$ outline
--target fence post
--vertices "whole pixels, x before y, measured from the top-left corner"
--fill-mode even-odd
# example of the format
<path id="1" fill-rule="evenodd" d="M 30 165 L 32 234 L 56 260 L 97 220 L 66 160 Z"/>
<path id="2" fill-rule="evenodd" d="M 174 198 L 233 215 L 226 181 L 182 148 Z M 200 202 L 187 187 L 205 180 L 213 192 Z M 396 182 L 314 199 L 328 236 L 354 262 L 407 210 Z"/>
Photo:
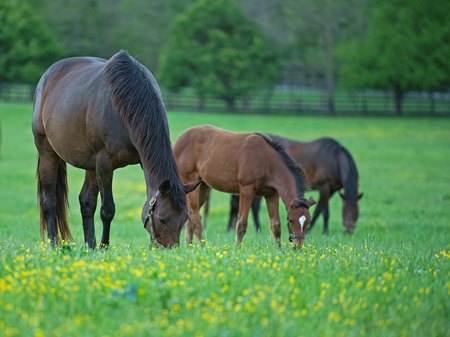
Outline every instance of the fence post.
<path id="1" fill-rule="evenodd" d="M 203 112 L 204 111 L 205 99 L 205 98 L 203 94 L 199 94 L 198 97 L 198 107 L 199 111 Z"/>
<path id="2" fill-rule="evenodd" d="M 429 93 L 430 105 L 430 112 L 431 116 L 435 116 L 435 105 L 434 96 L 433 92 L 429 92 L 428 95 Z"/>
<path id="3" fill-rule="evenodd" d="M 31 91 L 29 92 L 30 96 L 29 97 L 31 102 L 34 102 L 34 98 L 35 90 L 34 86 L 30 85 L 29 90 Z"/>

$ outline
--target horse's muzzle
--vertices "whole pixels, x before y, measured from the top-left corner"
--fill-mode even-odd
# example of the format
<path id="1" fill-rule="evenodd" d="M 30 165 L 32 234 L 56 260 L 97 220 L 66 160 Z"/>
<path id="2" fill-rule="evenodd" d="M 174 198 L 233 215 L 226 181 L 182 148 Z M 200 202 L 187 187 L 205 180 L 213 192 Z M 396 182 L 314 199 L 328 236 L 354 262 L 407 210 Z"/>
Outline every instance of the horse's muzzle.
<path id="1" fill-rule="evenodd" d="M 289 240 L 292 244 L 295 250 L 296 249 L 302 249 L 302 248 L 304 241 L 305 237 L 302 235 L 290 234 L 289 239 Z"/>

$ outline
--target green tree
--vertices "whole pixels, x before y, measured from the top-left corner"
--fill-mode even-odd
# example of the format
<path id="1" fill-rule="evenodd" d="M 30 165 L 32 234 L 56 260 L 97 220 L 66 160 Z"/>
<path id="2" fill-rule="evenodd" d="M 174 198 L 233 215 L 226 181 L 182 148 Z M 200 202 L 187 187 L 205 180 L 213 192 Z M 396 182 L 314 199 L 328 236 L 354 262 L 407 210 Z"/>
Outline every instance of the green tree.
<path id="1" fill-rule="evenodd" d="M 373 0 L 368 34 L 347 44 L 341 54 L 345 63 L 341 74 L 343 83 L 348 87 L 372 88 L 392 91 L 394 94 L 396 113 L 401 116 L 403 98 L 407 92 L 423 90 L 427 91 L 448 89 L 450 78 L 450 23 L 448 16 L 450 6 L 447 0 L 426 1 L 418 0 L 403 1 L 399 0 Z"/>
<path id="2" fill-rule="evenodd" d="M 51 27 L 64 50 L 64 56 L 94 56 L 108 59 L 121 49 L 126 50 L 156 73 L 161 51 L 168 37 L 168 28 L 170 23 L 184 8 L 194 1 L 192 0 L 103 0 L 28 0 L 46 20 Z"/>
<path id="3" fill-rule="evenodd" d="M 192 86 L 199 96 L 212 95 L 225 101 L 229 110 L 234 110 L 236 99 L 247 95 L 258 88 L 272 86 L 278 75 L 278 65 L 276 56 L 272 51 L 268 43 L 256 25 L 248 20 L 234 1 L 224 0 L 198 0 L 174 20 L 168 42 L 161 56 L 160 77 L 163 85 L 170 90 L 176 91 L 185 86 Z"/>
<path id="4" fill-rule="evenodd" d="M 334 93 L 337 80 L 337 73 L 340 65 L 337 59 L 336 50 L 340 44 L 356 31 L 359 31 L 364 24 L 364 13 L 367 1 L 355 0 L 284 0 L 283 6 L 287 18 L 286 23 L 294 34 L 290 47 L 295 58 L 301 62 L 303 70 L 324 79 L 327 93 L 327 109 L 329 114 L 335 114 Z"/>
<path id="5" fill-rule="evenodd" d="M 0 80 L 4 81 L 13 82 L 35 83 L 39 78 L 48 66 L 58 59 L 61 55 L 61 51 L 52 34 L 40 17 L 35 13 L 29 5 L 20 1 L 4 0 L 0 2 L 0 20 L 2 26 L 0 30 Z"/>

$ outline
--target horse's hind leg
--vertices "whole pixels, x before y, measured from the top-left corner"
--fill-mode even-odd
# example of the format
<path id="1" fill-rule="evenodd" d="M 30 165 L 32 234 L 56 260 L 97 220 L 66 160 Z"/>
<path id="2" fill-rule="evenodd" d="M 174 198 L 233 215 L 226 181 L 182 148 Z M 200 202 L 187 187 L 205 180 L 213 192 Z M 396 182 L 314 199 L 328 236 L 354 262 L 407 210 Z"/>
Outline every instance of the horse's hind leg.
<path id="1" fill-rule="evenodd" d="M 79 195 L 79 200 L 82 217 L 82 222 L 84 234 L 84 240 L 92 250 L 96 245 L 95 231 L 94 220 L 94 215 L 97 205 L 97 201 L 99 190 L 98 186 L 95 172 L 91 171 L 86 171 L 84 183 L 81 191 Z"/>
<path id="2" fill-rule="evenodd" d="M 207 193 L 206 192 L 204 207 L 204 213 L 202 221 L 203 221 L 203 228 L 206 229 L 207 223 L 207 219 L 209 212 L 209 206 L 211 194 L 209 189 Z"/>
<path id="3" fill-rule="evenodd" d="M 236 235 L 235 248 L 239 247 L 246 232 L 248 223 L 248 217 L 251 205 L 254 195 L 253 191 L 253 187 L 247 189 L 252 191 L 247 191 L 243 188 L 240 189 L 239 202 L 239 210 L 238 219 L 236 227 Z"/>
<path id="4" fill-rule="evenodd" d="M 200 187 L 188 194 L 187 193 L 187 198 L 188 206 L 190 211 L 190 215 L 189 219 L 187 223 L 186 234 L 186 245 L 192 244 L 193 237 L 194 233 L 201 244 L 203 241 L 202 224 L 201 220 L 200 209 L 204 202 L 205 202 L 209 187 L 206 184 L 202 183 Z"/>
<path id="5" fill-rule="evenodd" d="M 115 214 L 115 206 L 112 191 L 113 167 L 112 163 L 107 154 L 98 154 L 96 161 L 96 174 L 98 186 L 101 196 L 101 200 L 102 204 L 101 206 L 100 217 L 102 221 L 103 225 L 103 230 L 101 242 L 102 247 L 108 247 L 110 240 L 110 226 Z"/>
<path id="6" fill-rule="evenodd" d="M 48 239 L 53 246 L 59 239 L 57 234 L 60 229 L 62 238 L 68 240 L 72 238 L 66 221 L 67 189 L 65 178 L 65 164 L 55 152 L 49 143 L 46 137 L 42 136 L 36 136 L 35 141 L 39 153 L 37 170 L 38 186 L 38 194 L 40 210 L 41 226 L 41 236 L 43 240 L 46 230 Z M 62 200 L 57 200 L 59 195 Z"/>
<path id="7" fill-rule="evenodd" d="M 230 210 L 229 219 L 227 227 L 228 232 L 229 231 L 233 229 L 233 228 L 236 224 L 237 217 L 239 209 L 239 196 L 235 195 L 231 195 L 230 202 Z"/>

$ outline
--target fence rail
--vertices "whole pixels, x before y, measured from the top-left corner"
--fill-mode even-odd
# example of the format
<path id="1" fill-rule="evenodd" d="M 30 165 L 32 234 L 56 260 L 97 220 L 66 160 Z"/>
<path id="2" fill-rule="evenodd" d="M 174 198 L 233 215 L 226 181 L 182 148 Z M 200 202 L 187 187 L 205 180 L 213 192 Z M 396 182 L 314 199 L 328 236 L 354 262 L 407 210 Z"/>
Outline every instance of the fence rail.
<path id="1" fill-rule="evenodd" d="M 24 103 L 31 102 L 34 97 L 34 92 L 35 86 L 27 84 L 18 84 L 4 83 L 0 82 L 0 101 L 7 102 L 15 102 Z"/>
<path id="2" fill-rule="evenodd" d="M 250 96 L 238 98 L 235 102 L 234 112 L 245 113 L 274 114 L 319 115 L 329 115 L 325 90 L 318 88 L 283 86 L 277 86 L 273 90 L 260 92 Z M 370 90 L 350 91 L 339 90 L 335 92 L 334 99 L 335 114 L 339 116 L 351 116 L 355 115 L 372 116 L 396 116 L 394 100 L 391 93 Z M 403 103 L 403 116 L 445 116 L 450 117 L 450 93 L 419 93 L 406 94 Z M 199 97 L 192 89 L 185 89 L 178 93 L 167 92 L 163 90 L 163 96 L 167 109 L 172 110 L 200 111 L 211 112 L 231 112 L 223 100 L 208 96 Z M 11 102 L 32 102 L 34 95 L 34 86 L 23 84 L 0 83 L 0 101 Z"/>

